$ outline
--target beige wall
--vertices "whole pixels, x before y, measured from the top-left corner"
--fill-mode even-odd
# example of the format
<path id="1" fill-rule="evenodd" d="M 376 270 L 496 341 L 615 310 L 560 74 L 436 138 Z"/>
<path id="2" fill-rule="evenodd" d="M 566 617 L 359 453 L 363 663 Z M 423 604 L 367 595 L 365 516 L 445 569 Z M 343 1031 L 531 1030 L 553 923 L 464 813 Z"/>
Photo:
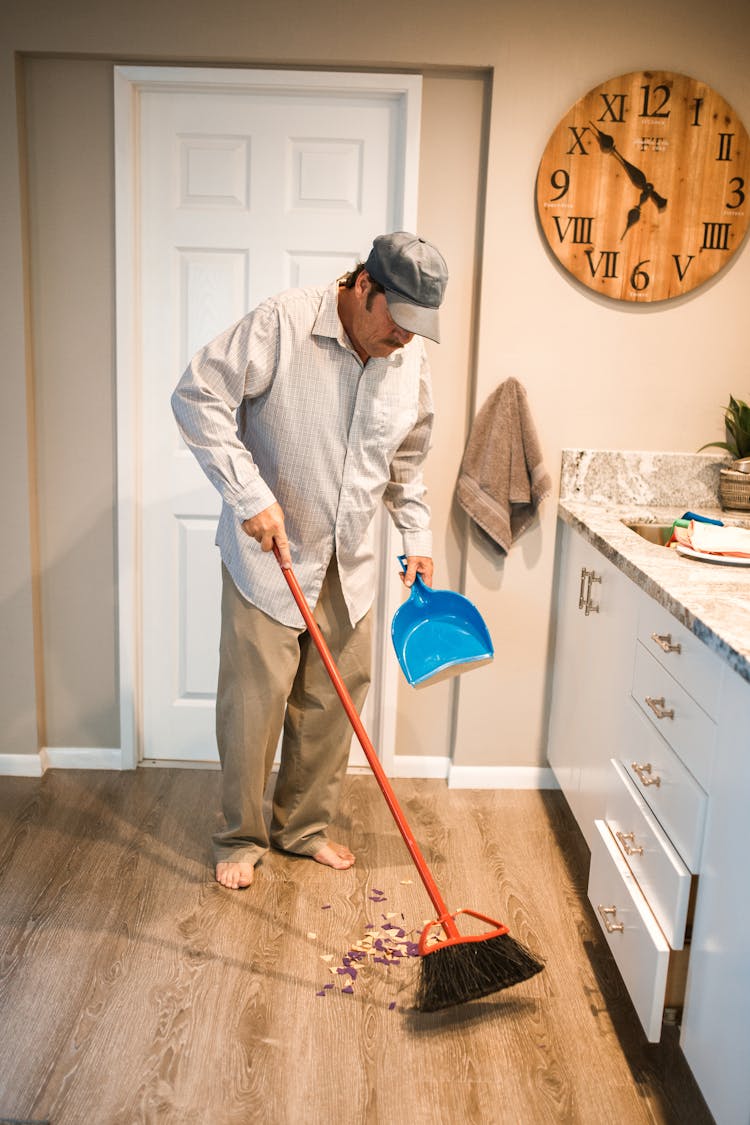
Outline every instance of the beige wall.
<path id="1" fill-rule="evenodd" d="M 341 5 L 333 1 L 205 4 L 184 0 L 176 23 L 173 5 L 69 2 L 63 5 L 30 1 L 0 15 L 0 126 L 2 195 L 0 276 L 3 353 L 3 509 L 6 540 L 0 577 L 2 752 L 35 753 L 38 744 L 85 746 L 118 744 L 115 614 L 114 419 L 112 328 L 111 60 L 413 69 L 426 74 L 419 226 L 444 249 L 452 270 L 446 314 L 452 335 L 433 355 L 439 423 L 428 479 L 434 511 L 439 582 L 461 582 L 488 620 L 498 650 L 494 665 L 427 693 L 399 692 L 399 752 L 445 754 L 455 725 L 454 761 L 462 766 L 543 765 L 549 610 L 554 560 L 554 502 L 549 500 L 538 523 L 503 560 L 474 534 L 452 505 L 452 491 L 470 412 L 509 374 L 526 385 L 548 465 L 556 481 L 563 446 L 689 450 L 721 434 L 721 406 L 729 393 L 750 393 L 743 325 L 750 283 L 750 256 L 746 247 L 723 276 L 697 293 L 661 308 L 629 309 L 600 300 L 567 280 L 548 256 L 537 231 L 532 198 L 536 167 L 550 131 L 569 104 L 603 78 L 644 65 L 679 70 L 713 83 L 750 125 L 750 13 L 745 0 L 729 0 L 721 9 L 669 0 L 659 6 L 636 0 L 615 17 L 597 2 L 568 7 L 544 0 L 534 6 L 473 0 L 458 4 L 384 0 L 343 23 Z M 37 601 L 43 626 L 34 673 L 31 597 L 35 558 L 40 564 Z M 18 113 L 25 105 L 29 185 L 20 189 Z M 21 231 L 28 204 L 32 285 L 24 285 Z M 24 293 L 32 297 L 33 333 L 24 330 Z M 41 731 L 37 734 L 35 685 L 44 686 Z M 19 54 L 21 100 L 16 98 L 15 51 Z M 27 426 L 34 437 L 29 475 Z M 37 348 L 30 368 L 26 340 Z"/>

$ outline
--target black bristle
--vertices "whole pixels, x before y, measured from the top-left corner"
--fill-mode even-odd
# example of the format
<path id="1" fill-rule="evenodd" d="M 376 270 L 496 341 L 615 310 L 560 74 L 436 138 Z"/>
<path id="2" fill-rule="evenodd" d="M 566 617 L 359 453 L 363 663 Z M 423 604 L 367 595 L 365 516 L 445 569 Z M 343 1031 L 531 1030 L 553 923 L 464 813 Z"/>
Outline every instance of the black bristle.
<path id="1" fill-rule="evenodd" d="M 542 970 L 544 965 L 507 933 L 480 940 L 470 940 L 432 950 L 422 955 L 420 976 L 415 1002 L 418 1011 L 431 1012 L 458 1005 L 510 987 L 530 978 Z"/>

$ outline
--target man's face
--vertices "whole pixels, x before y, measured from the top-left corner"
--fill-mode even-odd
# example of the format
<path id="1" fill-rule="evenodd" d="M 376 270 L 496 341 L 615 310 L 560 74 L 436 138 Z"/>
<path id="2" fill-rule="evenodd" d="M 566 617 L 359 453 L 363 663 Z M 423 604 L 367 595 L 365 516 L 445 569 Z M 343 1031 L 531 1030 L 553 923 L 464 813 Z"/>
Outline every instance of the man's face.
<path id="1" fill-rule="evenodd" d="M 370 356 L 374 358 L 387 357 L 413 340 L 414 333 L 402 329 L 395 323 L 390 315 L 385 294 L 373 292 L 369 278 L 359 278 L 363 283 L 355 309 L 351 329 L 356 339 L 355 343 Z"/>

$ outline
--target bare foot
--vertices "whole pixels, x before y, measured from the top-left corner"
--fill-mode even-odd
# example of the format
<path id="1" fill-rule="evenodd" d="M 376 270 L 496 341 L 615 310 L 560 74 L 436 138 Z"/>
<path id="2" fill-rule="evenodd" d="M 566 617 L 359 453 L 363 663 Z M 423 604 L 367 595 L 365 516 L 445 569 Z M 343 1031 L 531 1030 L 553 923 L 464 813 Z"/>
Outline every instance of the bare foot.
<path id="1" fill-rule="evenodd" d="M 216 866 L 215 876 L 217 881 L 223 886 L 230 889 L 239 889 L 249 887 L 253 881 L 254 867 L 252 863 L 241 861 L 219 861 Z"/>
<path id="2" fill-rule="evenodd" d="M 329 840 L 320 851 L 312 857 L 318 862 L 338 870 L 342 870 L 350 868 L 355 862 L 355 857 L 351 851 L 345 846 Z"/>

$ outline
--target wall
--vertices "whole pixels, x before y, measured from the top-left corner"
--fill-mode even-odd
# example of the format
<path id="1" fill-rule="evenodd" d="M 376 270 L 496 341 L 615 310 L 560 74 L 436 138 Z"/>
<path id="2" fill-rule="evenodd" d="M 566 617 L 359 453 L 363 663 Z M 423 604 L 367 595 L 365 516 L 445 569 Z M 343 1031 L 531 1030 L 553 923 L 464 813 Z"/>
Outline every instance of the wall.
<path id="1" fill-rule="evenodd" d="M 112 63 L 105 60 L 35 57 L 24 62 L 25 126 L 27 150 L 35 435 L 41 634 L 40 648 L 44 673 L 44 742 L 49 747 L 106 747 L 120 744 L 114 632 L 117 618 L 115 428 L 113 182 Z M 423 226 L 450 260 L 452 299 L 443 310 L 443 346 L 428 345 L 432 356 L 436 409 L 440 420 L 435 430 L 428 480 L 436 525 L 445 525 L 458 463 L 469 423 L 476 282 L 478 195 L 482 178 L 483 122 L 488 80 L 483 72 L 432 73 L 423 80 L 419 210 Z M 436 564 L 447 585 L 460 579 L 461 549 L 454 535 L 437 539 Z M 448 755 L 452 697 L 447 685 L 429 694 L 433 718 L 439 715 L 442 744 L 431 752 Z M 446 145 L 460 159 L 463 175 L 445 180 L 444 167 Z"/>
<path id="2" fill-rule="evenodd" d="M 488 621 L 498 649 L 494 664 L 432 694 L 400 692 L 399 749 L 410 754 L 439 754 L 454 739 L 456 765 L 483 768 L 542 765 L 555 524 L 553 499 L 534 526 L 503 560 L 476 535 L 452 506 L 452 486 L 469 414 L 505 376 L 516 375 L 527 388 L 549 469 L 556 480 L 564 446 L 688 450 L 721 435 L 721 408 L 729 393 L 750 393 L 742 327 L 750 278 L 747 247 L 714 283 L 665 307 L 630 309 L 597 298 L 568 280 L 547 255 L 535 224 L 533 190 L 537 164 L 551 129 L 568 106 L 603 78 L 646 65 L 682 71 L 713 83 L 750 125 L 750 11 L 743 0 L 729 0 L 720 10 L 666 0 L 657 13 L 643 0 L 615 15 L 588 0 L 574 9 L 544 0 L 528 5 L 471 0 L 459 5 L 386 0 L 353 16 L 334 0 L 320 0 L 313 9 L 294 0 L 215 6 L 157 0 L 132 4 L 30 1 L 0 14 L 0 116 L 2 223 L 0 330 L 4 342 L 2 480 L 6 542 L 0 579 L 3 642 L 0 687 L 4 737 L 0 753 L 35 754 L 39 744 L 108 745 L 117 739 L 114 551 L 111 501 L 114 459 L 113 384 L 96 376 L 112 371 L 111 210 L 111 152 L 89 140 L 105 135 L 111 107 L 105 60 L 414 69 L 427 74 L 420 210 L 422 228 L 444 249 L 454 272 L 449 292 L 456 343 L 434 353 L 442 441 L 447 452 L 428 472 L 436 518 L 437 560 L 449 585 L 461 581 Z M 66 216 L 79 214 L 80 199 L 58 200 L 29 153 L 29 185 L 23 180 L 17 115 L 28 113 L 19 136 L 45 137 L 44 160 L 55 154 L 56 68 L 64 69 L 67 107 L 79 102 L 80 152 L 59 152 L 60 161 L 77 159 L 102 188 L 86 221 L 96 236 L 83 248 L 67 241 Z M 43 258 L 25 281 L 23 230 L 28 207 L 31 247 L 69 263 L 69 291 L 49 294 Z M 86 447 L 61 440 L 66 424 L 82 407 L 63 393 L 71 371 L 90 388 Z M 451 112 L 468 122 L 463 151 L 440 145 L 440 120 Z M 487 206 L 470 224 L 455 221 L 452 207 L 486 193 Z M 59 325 L 60 354 L 29 330 L 40 316 Z M 492 72 L 486 163 L 481 163 L 484 88 L 476 77 Z M 70 335 L 68 308 L 89 313 L 86 345 Z M 39 405 L 40 372 L 44 372 L 44 402 Z M 30 341 L 48 349 L 32 357 Z M 456 67 L 455 95 L 448 87 Z"/>

